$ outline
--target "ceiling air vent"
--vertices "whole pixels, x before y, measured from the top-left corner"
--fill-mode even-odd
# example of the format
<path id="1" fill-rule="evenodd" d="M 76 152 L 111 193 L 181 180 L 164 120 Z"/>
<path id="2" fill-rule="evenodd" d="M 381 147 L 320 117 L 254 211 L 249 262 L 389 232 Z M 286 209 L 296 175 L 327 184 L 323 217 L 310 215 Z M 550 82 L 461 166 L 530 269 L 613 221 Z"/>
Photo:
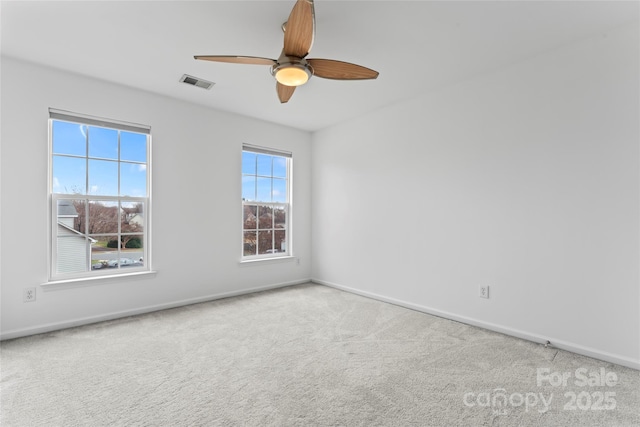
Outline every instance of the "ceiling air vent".
<path id="1" fill-rule="evenodd" d="M 205 89 L 210 89 L 214 84 L 215 83 L 211 82 L 192 76 L 184 74 L 180 79 L 180 82 Z"/>

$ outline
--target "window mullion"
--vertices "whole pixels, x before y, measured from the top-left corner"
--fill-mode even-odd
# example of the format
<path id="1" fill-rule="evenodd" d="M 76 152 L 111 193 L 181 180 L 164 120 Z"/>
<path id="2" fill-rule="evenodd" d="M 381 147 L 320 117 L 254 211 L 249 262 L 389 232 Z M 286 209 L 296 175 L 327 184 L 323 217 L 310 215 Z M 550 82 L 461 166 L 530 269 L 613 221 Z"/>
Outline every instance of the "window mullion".
<path id="1" fill-rule="evenodd" d="M 276 236 L 275 238 L 276 230 L 275 224 L 276 220 L 276 212 L 280 210 L 280 208 L 279 204 L 277 205 L 273 205 L 272 208 L 272 222 L 271 226 L 272 230 L 272 249 L 276 250 Z M 271 182 L 273 183 L 273 178 L 272 178 Z M 273 184 L 272 185 L 272 189 L 273 188 Z M 273 200 L 273 195 L 272 198 Z"/>
<path id="2" fill-rule="evenodd" d="M 120 148 L 121 142 L 121 133 L 119 130 L 117 133 L 117 147 L 118 155 L 117 166 L 118 164 L 117 171 L 117 192 L 118 198 L 121 194 L 121 146 Z"/>
<path id="3" fill-rule="evenodd" d="M 88 271 L 92 270 L 91 269 L 91 251 L 89 237 L 90 230 L 89 229 L 90 211 L 90 207 L 89 200 L 87 196 L 85 196 L 84 200 L 81 201 L 85 204 L 84 210 L 85 214 L 84 227 L 84 233 L 87 256 Z"/>
<path id="4" fill-rule="evenodd" d="M 258 179 L 258 159 L 257 155 L 255 159 L 254 176 L 255 180 L 254 193 L 254 200 L 257 201 L 257 197 Z"/>
<path id="5" fill-rule="evenodd" d="M 57 228 L 58 212 L 58 199 L 53 195 L 51 199 L 52 200 L 51 211 L 51 254 L 52 252 L 50 271 L 50 277 L 57 273 L 58 257 L 58 252 L 57 248 L 58 244 L 58 232 Z"/>
<path id="6" fill-rule="evenodd" d="M 121 227 L 122 219 L 122 199 L 120 198 L 121 192 L 121 151 L 120 147 L 121 139 L 120 140 L 121 133 L 119 130 L 117 133 L 117 149 L 118 153 L 117 157 L 118 159 L 117 166 L 117 193 L 118 199 L 117 222 L 117 244 L 118 252 L 117 250 L 118 269 L 122 268 L 121 267 L 121 262 L 122 253 L 121 255 L 122 235 Z"/>
<path id="7" fill-rule="evenodd" d="M 275 248 L 275 211 L 276 207 L 272 204 L 270 207 L 271 213 L 271 223 L 270 228 L 271 228 L 270 232 L 271 236 L 271 247 L 272 253 Z M 273 193 L 274 189 L 273 185 L 274 183 L 274 172 L 273 168 L 274 162 L 274 157 L 271 157 L 270 162 L 270 175 L 269 179 L 270 185 L 270 200 L 273 204 L 274 200 Z"/>
<path id="8" fill-rule="evenodd" d="M 88 199 L 89 191 L 89 178 L 90 174 L 89 163 L 89 136 L 90 130 L 87 125 L 85 140 L 85 169 L 86 173 L 85 180 L 85 186 L 84 193 L 85 197 L 83 201 L 84 205 L 84 227 L 85 249 L 87 259 L 86 263 L 87 267 L 87 271 L 91 271 L 91 250 L 88 237 L 90 230 L 89 231 L 90 208 Z"/>
<path id="9" fill-rule="evenodd" d="M 89 194 L 89 176 L 90 172 L 89 167 L 89 134 L 90 130 L 88 126 L 87 127 L 86 131 L 85 144 L 85 156 L 86 168 L 85 185 L 84 194 L 87 195 Z"/>

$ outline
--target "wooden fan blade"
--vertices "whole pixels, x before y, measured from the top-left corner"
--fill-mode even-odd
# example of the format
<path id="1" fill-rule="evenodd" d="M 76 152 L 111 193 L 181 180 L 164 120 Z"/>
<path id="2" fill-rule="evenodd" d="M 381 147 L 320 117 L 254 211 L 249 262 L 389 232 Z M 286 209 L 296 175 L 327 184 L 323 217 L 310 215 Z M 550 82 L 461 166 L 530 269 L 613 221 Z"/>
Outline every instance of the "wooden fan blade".
<path id="1" fill-rule="evenodd" d="M 358 65 L 340 61 L 324 59 L 307 59 L 313 70 L 313 75 L 324 78 L 339 80 L 355 80 L 376 79 L 379 74 L 377 71 Z"/>
<path id="2" fill-rule="evenodd" d="M 286 55 L 300 58 L 304 58 L 309 52 L 313 43 L 315 28 L 315 17 L 313 0 L 298 0 L 294 6 L 291 12 L 285 27 L 284 42 L 284 51 Z"/>
<path id="3" fill-rule="evenodd" d="M 199 60 L 204 60 L 218 62 L 233 63 L 242 64 L 263 65 L 267 65 L 271 66 L 276 64 L 275 60 L 267 58 L 246 56 L 228 56 L 215 55 L 211 56 L 194 56 L 194 59 Z"/>
<path id="4" fill-rule="evenodd" d="M 289 86 L 283 85 L 278 82 L 276 87 L 277 91 L 278 97 L 279 98 L 281 103 L 287 103 L 293 94 L 296 88 L 295 86 Z"/>

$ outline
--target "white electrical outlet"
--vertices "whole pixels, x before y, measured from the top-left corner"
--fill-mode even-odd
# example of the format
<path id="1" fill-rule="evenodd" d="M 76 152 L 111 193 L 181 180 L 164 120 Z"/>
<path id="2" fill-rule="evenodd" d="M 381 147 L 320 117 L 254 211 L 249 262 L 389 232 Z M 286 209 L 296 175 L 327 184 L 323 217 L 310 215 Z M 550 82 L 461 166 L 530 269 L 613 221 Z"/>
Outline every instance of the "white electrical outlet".
<path id="1" fill-rule="evenodd" d="M 489 286 L 487 285 L 480 285 L 479 288 L 479 297 L 484 298 L 489 298 Z"/>
<path id="2" fill-rule="evenodd" d="M 32 302 L 36 301 L 36 288 L 34 287 L 30 287 L 28 288 L 24 288 L 23 297 L 23 302 Z"/>

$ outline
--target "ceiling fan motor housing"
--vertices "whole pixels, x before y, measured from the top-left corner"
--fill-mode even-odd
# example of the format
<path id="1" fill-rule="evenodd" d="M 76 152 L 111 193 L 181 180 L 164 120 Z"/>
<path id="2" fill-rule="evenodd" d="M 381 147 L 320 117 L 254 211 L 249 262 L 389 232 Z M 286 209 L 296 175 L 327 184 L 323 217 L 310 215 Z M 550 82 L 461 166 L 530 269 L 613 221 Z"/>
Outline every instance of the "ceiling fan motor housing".
<path id="1" fill-rule="evenodd" d="M 271 73 L 276 79 L 280 83 L 286 86 L 299 86 L 307 82 L 313 74 L 313 70 L 310 64 L 303 58 L 292 57 L 282 53 L 276 64 L 271 67 Z"/>

